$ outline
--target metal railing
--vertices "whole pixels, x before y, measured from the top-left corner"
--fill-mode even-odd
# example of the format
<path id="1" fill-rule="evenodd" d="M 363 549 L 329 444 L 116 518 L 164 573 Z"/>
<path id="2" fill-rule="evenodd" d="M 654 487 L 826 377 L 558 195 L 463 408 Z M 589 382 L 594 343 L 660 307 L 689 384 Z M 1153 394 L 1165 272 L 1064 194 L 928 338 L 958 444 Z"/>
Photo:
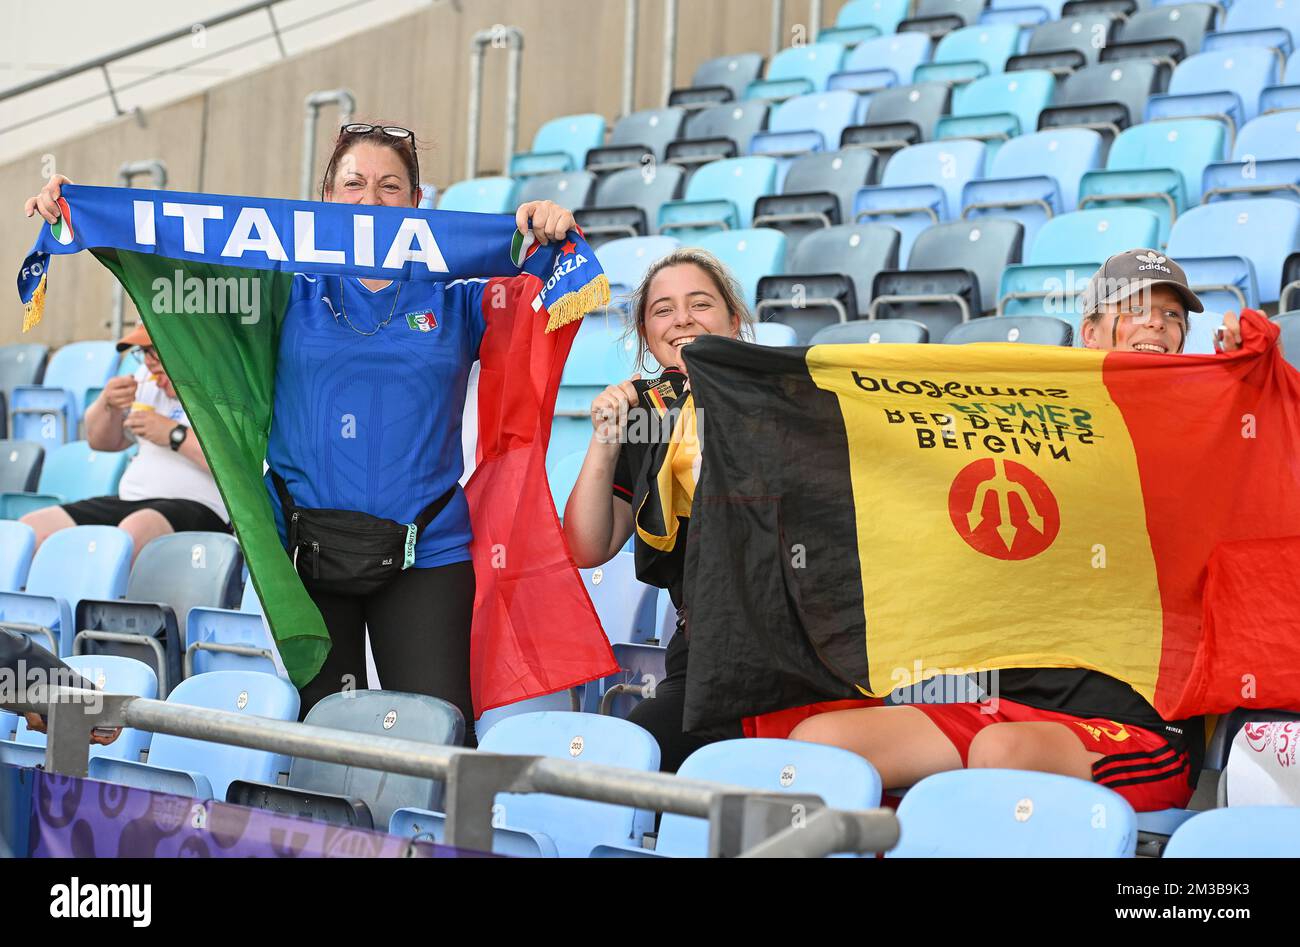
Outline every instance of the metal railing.
<path id="1" fill-rule="evenodd" d="M 487 48 L 508 48 L 505 112 L 505 134 L 503 162 L 500 174 L 508 174 L 511 161 L 516 149 L 519 112 L 519 98 L 522 71 L 521 67 L 524 44 L 524 34 L 518 27 L 498 25 L 475 33 L 471 41 L 469 95 L 467 111 L 467 124 L 466 179 L 478 176 L 479 140 L 482 106 L 483 66 Z"/>
<path id="2" fill-rule="evenodd" d="M 482 851 L 492 851 L 494 798 L 498 792 L 546 793 L 709 819 L 711 856 L 778 857 L 812 857 L 841 852 L 868 854 L 892 849 L 899 839 L 899 824 L 892 809 L 846 810 L 828 808 L 819 797 L 773 793 L 655 773 L 531 756 L 505 755 L 346 731 L 128 696 L 54 686 L 30 688 L 23 699 L 0 703 L 4 709 L 45 714 L 47 721 L 46 771 L 81 777 L 87 775 L 89 739 L 94 728 L 126 727 L 351 766 L 446 781 L 446 845 Z"/>

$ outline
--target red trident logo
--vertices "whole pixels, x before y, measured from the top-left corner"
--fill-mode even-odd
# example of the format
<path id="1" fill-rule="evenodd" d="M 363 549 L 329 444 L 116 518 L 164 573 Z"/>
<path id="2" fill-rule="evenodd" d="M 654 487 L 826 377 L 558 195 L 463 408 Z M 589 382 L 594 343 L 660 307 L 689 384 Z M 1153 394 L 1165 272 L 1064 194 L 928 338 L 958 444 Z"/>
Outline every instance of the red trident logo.
<path id="1" fill-rule="evenodd" d="M 1014 461 L 989 459 L 974 461 L 961 470 L 953 481 L 949 495 L 949 512 L 954 528 L 967 544 L 980 553 L 1002 560 L 1021 560 L 1034 557 L 1049 548 L 1059 532 L 1060 516 L 1057 501 L 1044 481 L 1028 468 Z"/>

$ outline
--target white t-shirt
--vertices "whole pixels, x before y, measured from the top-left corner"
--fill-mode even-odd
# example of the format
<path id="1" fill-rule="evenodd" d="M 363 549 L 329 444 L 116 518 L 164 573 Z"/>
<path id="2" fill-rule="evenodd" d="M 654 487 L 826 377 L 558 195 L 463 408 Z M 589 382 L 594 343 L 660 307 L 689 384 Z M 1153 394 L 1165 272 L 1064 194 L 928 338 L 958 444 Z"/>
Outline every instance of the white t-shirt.
<path id="1" fill-rule="evenodd" d="M 179 452 L 140 437 L 137 455 L 132 459 L 119 484 L 119 497 L 124 500 L 167 499 L 182 499 L 195 501 L 209 508 L 225 522 L 230 521 L 211 473 L 197 466 Z M 189 422 L 178 399 L 168 395 L 160 388 L 146 368 L 141 367 L 134 374 L 137 386 L 134 402 L 148 405 L 162 416 L 189 427 Z"/>

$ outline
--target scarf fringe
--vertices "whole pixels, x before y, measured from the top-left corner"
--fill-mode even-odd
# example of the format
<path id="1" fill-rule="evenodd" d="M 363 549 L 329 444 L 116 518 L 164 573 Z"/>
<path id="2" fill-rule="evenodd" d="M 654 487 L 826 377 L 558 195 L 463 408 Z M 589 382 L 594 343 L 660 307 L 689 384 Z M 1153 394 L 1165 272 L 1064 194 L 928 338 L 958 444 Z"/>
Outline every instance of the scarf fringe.
<path id="1" fill-rule="evenodd" d="M 603 273 L 579 290 L 565 294 L 547 307 L 549 317 L 545 332 L 550 333 L 581 318 L 586 314 L 607 305 L 611 298 L 611 290 L 607 276 Z"/>
<path id="2" fill-rule="evenodd" d="M 42 320 L 44 313 L 47 283 L 47 275 L 42 275 L 41 279 L 31 298 L 24 306 L 24 314 L 22 332 L 26 333 L 39 324 Z"/>

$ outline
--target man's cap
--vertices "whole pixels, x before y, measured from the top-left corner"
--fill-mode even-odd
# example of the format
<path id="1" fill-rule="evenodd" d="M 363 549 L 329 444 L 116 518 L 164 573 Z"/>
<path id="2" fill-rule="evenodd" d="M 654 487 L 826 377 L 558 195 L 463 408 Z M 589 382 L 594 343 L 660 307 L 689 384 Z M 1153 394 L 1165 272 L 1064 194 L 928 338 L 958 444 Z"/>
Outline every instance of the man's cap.
<path id="1" fill-rule="evenodd" d="M 152 343 L 147 331 L 143 323 L 141 323 L 128 333 L 117 343 L 116 348 L 117 352 L 122 352 L 137 346 L 150 346 Z"/>
<path id="2" fill-rule="evenodd" d="M 1155 250 L 1139 248 L 1112 255 L 1090 279 L 1082 295 L 1083 311 L 1089 313 L 1106 304 L 1119 303 L 1157 286 L 1167 286 L 1177 294 L 1189 312 L 1204 312 L 1203 304 L 1190 288 L 1184 271 L 1177 263 Z"/>

